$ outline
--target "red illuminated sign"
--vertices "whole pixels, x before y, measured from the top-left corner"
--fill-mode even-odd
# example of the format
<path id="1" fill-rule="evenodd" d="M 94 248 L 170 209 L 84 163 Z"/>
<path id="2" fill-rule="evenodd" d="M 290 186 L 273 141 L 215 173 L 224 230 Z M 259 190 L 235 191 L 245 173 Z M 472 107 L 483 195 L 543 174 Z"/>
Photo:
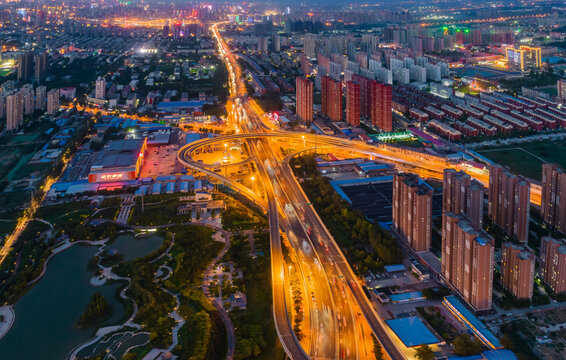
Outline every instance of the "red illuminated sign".
<path id="1" fill-rule="evenodd" d="M 123 178 L 123 173 L 115 173 L 113 174 L 102 174 L 101 173 L 100 178 L 102 181 L 115 180 L 119 180 Z"/>

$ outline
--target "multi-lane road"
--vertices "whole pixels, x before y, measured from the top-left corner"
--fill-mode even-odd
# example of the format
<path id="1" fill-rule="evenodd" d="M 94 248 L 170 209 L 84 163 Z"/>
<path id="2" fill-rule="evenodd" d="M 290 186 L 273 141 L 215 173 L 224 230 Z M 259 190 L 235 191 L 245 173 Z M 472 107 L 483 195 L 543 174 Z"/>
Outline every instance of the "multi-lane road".
<path id="1" fill-rule="evenodd" d="M 329 359 L 358 359 L 371 357 L 367 350 L 372 348 L 365 342 L 372 342 L 368 332 L 364 332 L 365 320 L 361 313 L 372 318 L 363 304 L 359 306 L 355 300 L 361 294 L 368 301 L 339 249 L 312 207 L 306 205 L 308 200 L 286 165 L 281 165 L 282 156 L 273 150 L 267 138 L 277 135 L 263 122 L 261 110 L 254 104 L 248 104 L 245 88 L 241 82 L 240 71 L 233 55 L 229 52 L 215 25 L 212 30 L 218 42 L 219 53 L 226 62 L 230 77 L 231 104 L 229 118 L 238 127 L 234 137 L 223 137 L 221 141 L 229 141 L 233 139 L 245 139 L 257 165 L 259 177 L 265 190 L 271 233 L 272 277 L 275 325 L 281 341 L 288 355 L 294 359 L 306 358 Z M 305 352 L 293 331 L 289 317 L 284 278 L 286 274 L 281 253 L 280 229 L 286 233 L 300 263 L 298 271 L 302 277 L 304 304 L 308 311 L 307 338 L 303 343 L 309 344 Z M 203 169 L 205 173 L 220 178 L 224 178 L 192 159 L 191 155 L 204 141 L 183 148 L 179 153 L 179 159 L 188 166 Z M 385 338 L 384 345 L 391 358 L 403 358 L 390 350 Z M 234 184 L 236 188 L 253 198 L 258 196 Z M 293 134 L 299 136 L 302 140 L 304 134 Z M 261 204 L 262 199 L 253 199 Z M 378 339 L 384 335 L 377 333 Z M 223 180 L 232 183 L 230 179 Z"/>
<path id="2" fill-rule="evenodd" d="M 364 359 L 373 357 L 368 352 L 372 347 L 369 329 L 377 338 L 390 359 L 402 359 L 407 357 L 407 351 L 386 325 L 379 312 L 365 294 L 359 281 L 346 260 L 344 255 L 302 190 L 289 165 L 289 161 L 298 151 L 285 157 L 276 150 L 280 146 L 273 146 L 276 140 L 285 139 L 296 144 L 301 142 L 304 148 L 315 146 L 345 150 L 395 164 L 399 170 L 412 172 L 427 177 L 442 179 L 443 169 L 452 168 L 465 171 L 484 184 L 488 185 L 488 174 L 463 164 L 452 164 L 442 158 L 381 144 L 376 146 L 335 137 L 312 134 L 280 131 L 264 121 L 264 114 L 260 107 L 248 98 L 236 60 L 214 24 L 212 29 L 220 54 L 226 65 L 230 76 L 229 83 L 231 97 L 228 105 L 229 121 L 235 126 L 236 134 L 212 139 L 205 139 L 187 145 L 179 151 L 178 158 L 185 165 L 221 180 L 247 196 L 266 210 L 270 220 L 272 276 L 274 315 L 276 329 L 286 353 L 293 359 Z M 212 170 L 214 165 L 200 163 L 191 157 L 197 149 L 219 142 L 225 143 L 235 140 L 245 140 L 257 166 L 259 178 L 265 191 L 265 199 L 247 187 Z M 306 337 L 301 343 L 294 334 L 288 309 L 291 300 L 285 285 L 286 270 L 282 255 L 280 231 L 286 233 L 299 262 L 296 272 L 301 279 L 304 296 Z M 535 189 L 532 193 L 531 202 L 540 203 L 540 196 Z"/>

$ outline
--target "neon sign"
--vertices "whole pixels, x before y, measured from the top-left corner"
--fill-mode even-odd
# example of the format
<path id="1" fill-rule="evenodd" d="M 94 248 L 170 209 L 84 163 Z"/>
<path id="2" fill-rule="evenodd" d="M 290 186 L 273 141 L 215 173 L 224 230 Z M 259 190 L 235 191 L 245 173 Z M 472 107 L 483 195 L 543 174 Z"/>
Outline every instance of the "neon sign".
<path id="1" fill-rule="evenodd" d="M 99 177 L 102 181 L 113 180 L 118 180 L 123 178 L 123 173 L 116 173 L 112 174 L 103 174 Z"/>

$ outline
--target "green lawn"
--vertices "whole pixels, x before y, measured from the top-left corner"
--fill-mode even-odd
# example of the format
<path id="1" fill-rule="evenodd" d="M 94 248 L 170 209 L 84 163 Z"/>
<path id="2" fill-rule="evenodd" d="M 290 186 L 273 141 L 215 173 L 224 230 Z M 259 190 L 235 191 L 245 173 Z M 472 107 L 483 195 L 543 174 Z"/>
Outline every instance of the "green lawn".
<path id="1" fill-rule="evenodd" d="M 523 175 L 536 180 L 541 180 L 542 174 L 542 165 L 543 161 L 550 162 L 555 162 L 566 168 L 566 142 L 537 141 L 528 143 L 513 145 L 509 145 L 483 149 L 478 152 L 495 162 L 509 167 L 513 173 Z"/>
<path id="2" fill-rule="evenodd" d="M 241 358 L 257 360 L 281 360 L 286 357 L 280 343 L 274 326 L 272 309 L 271 278 L 269 251 L 269 235 L 265 233 L 256 234 L 254 235 L 256 250 L 261 250 L 265 255 L 254 259 L 250 256 L 248 243 L 246 238 L 233 237 L 231 247 L 224 260 L 230 260 L 235 262 L 236 267 L 242 269 L 244 274 L 243 289 L 246 295 L 247 303 L 247 309 L 231 311 L 230 315 L 236 330 L 236 340 L 235 358 Z"/>
<path id="3" fill-rule="evenodd" d="M 12 71 L 12 69 L 0 69 L 0 77 L 3 77 L 9 75 Z"/>
<path id="4" fill-rule="evenodd" d="M 10 139 L 10 144 L 19 144 L 21 143 L 34 141 L 39 135 L 38 133 L 27 133 L 29 134 L 24 134 L 16 135 L 11 138 Z"/>
<path id="5" fill-rule="evenodd" d="M 4 180 L 7 181 L 11 181 L 17 178 L 14 176 L 22 169 L 33 156 L 33 152 L 32 154 L 27 154 L 22 156 L 19 160 L 15 167 L 13 167 Z M 17 179 L 21 178 L 23 177 L 19 177 Z"/>
<path id="6" fill-rule="evenodd" d="M 116 216 L 119 209 L 119 207 L 109 207 L 98 212 L 92 217 L 97 218 L 101 218 L 114 220 Z"/>
<path id="7" fill-rule="evenodd" d="M 88 208 L 90 202 L 86 201 L 74 202 L 40 207 L 36 214 L 36 218 L 43 219 L 57 225 L 61 225 L 68 222 L 79 220 L 84 216 L 90 214 L 93 210 Z"/>

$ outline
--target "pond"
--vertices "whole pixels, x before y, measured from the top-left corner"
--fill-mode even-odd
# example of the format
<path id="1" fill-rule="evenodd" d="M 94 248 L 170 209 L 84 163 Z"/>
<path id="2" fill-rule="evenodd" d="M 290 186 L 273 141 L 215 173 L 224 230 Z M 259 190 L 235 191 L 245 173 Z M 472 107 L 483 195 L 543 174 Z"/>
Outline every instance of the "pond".
<path id="1" fill-rule="evenodd" d="M 108 284 L 98 287 L 90 286 L 89 281 L 93 273 L 87 270 L 87 265 L 98 249 L 92 246 L 75 245 L 52 258 L 49 263 L 44 277 L 15 304 L 14 309 L 16 314 L 14 324 L 5 337 L 0 340 L 0 350 L 1 358 L 6 360 L 27 359 L 58 360 L 65 359 L 72 349 L 91 338 L 97 329 L 78 330 L 75 325 L 80 316 L 94 293 L 99 292 L 103 294 L 113 308 L 112 317 L 102 325 L 117 324 L 124 316 L 125 308 L 115 295 L 116 291 L 122 285 L 117 283 Z"/>
<path id="2" fill-rule="evenodd" d="M 158 249 L 163 244 L 163 238 L 157 235 L 141 236 L 135 237 L 133 233 L 120 234 L 112 243 L 106 245 L 106 249 L 110 250 L 114 249 L 124 256 L 123 260 L 128 261 L 144 256 Z"/>

